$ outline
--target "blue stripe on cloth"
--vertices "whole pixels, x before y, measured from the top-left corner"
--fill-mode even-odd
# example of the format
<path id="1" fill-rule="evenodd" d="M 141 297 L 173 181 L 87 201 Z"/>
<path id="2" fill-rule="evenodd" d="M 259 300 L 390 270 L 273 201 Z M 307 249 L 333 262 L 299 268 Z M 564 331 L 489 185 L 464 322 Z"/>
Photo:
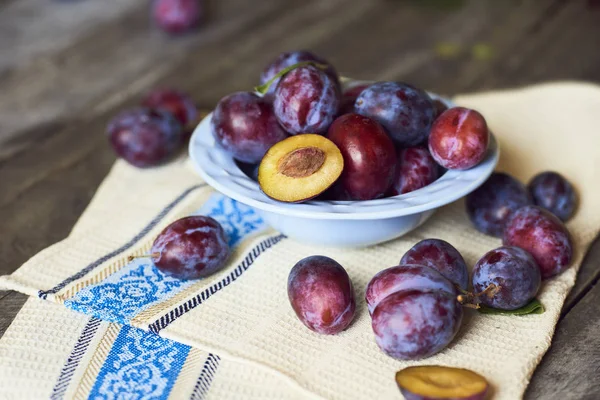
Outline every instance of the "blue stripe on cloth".
<path id="1" fill-rule="evenodd" d="M 131 248 L 162 220 L 173 208 L 192 192 L 197 189 L 207 186 L 206 184 L 201 184 L 190 187 L 186 190 L 171 203 L 164 208 L 148 225 L 126 244 L 119 248 L 105 255 L 87 266 L 75 274 L 60 283 L 51 289 L 46 291 L 39 291 L 38 296 L 43 299 L 47 298 L 48 294 L 52 294 L 56 293 L 72 282 L 83 277 L 101 264 Z"/>
<path id="2" fill-rule="evenodd" d="M 89 396 L 90 399 L 167 399 L 190 351 L 190 347 L 142 330 L 128 326 L 123 326 L 97 377 Z"/>
<path id="3" fill-rule="evenodd" d="M 269 248 L 275 245 L 285 238 L 285 235 L 278 235 L 264 240 L 251 250 L 239 266 L 228 275 L 220 281 L 206 289 L 200 293 L 161 317 L 153 323 L 148 326 L 149 330 L 157 334 L 178 318 L 189 311 L 201 304 L 213 295 L 238 279 L 254 262 L 259 256 Z"/>
<path id="4" fill-rule="evenodd" d="M 221 358 L 217 355 L 210 353 L 207 358 L 190 397 L 191 400 L 203 400 L 207 394 L 210 389 L 211 384 L 218 367 L 220 359 Z"/>
<path id="5" fill-rule="evenodd" d="M 99 318 L 92 317 L 88 322 L 82 331 L 73 349 L 63 367 L 61 371 L 58 379 L 54 387 L 50 396 L 50 399 L 55 400 L 63 399 L 67 389 L 76 370 L 91 341 L 96 333 L 101 322 Z"/>
<path id="6" fill-rule="evenodd" d="M 166 275 L 161 272 L 148 260 L 136 259 L 119 271 L 96 285 L 87 286 L 70 299 L 64 302 L 67 307 L 83 313 L 93 315 L 108 321 L 128 324 L 134 316 L 153 305 L 169 298 L 195 283 L 197 281 L 183 281 Z M 209 215 L 221 223 L 227 235 L 230 246 L 235 246 L 244 238 L 266 228 L 266 224 L 251 208 L 219 194 L 213 194 L 196 214 Z"/>

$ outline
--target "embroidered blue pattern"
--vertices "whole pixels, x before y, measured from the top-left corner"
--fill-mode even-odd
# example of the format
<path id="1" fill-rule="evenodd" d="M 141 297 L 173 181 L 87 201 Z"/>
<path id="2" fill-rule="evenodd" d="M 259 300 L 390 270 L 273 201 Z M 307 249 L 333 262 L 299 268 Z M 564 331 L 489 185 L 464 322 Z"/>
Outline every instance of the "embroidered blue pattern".
<path id="1" fill-rule="evenodd" d="M 133 317 L 149 307 L 174 295 L 194 283 L 196 281 L 182 281 L 164 275 L 148 261 L 139 259 L 133 261 L 121 270 L 98 284 L 87 287 L 65 302 L 66 307 L 109 321 L 126 324 L 130 322 Z M 264 221 L 250 208 L 220 194 L 214 194 L 195 215 L 209 215 L 221 223 L 227 234 L 230 247 L 237 245 L 241 240 L 250 235 L 266 228 Z"/>
<path id="2" fill-rule="evenodd" d="M 90 399 L 167 399 L 170 392 L 184 364 L 190 350 L 190 347 L 129 326 L 123 326 L 105 362 L 102 367 L 89 396 Z"/>

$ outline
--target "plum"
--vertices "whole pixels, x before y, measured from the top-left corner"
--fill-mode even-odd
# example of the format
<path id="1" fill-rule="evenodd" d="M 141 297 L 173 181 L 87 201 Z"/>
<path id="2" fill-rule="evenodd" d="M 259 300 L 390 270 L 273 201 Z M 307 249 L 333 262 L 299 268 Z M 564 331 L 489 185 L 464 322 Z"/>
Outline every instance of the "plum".
<path id="1" fill-rule="evenodd" d="M 181 124 L 173 115 L 165 111 L 145 108 L 139 108 L 122 112 L 110 121 L 107 128 L 107 133 L 110 142 L 117 155 L 136 167 L 144 168 L 158 165 L 173 157 L 181 148 L 183 140 L 183 132 Z"/>
<path id="2" fill-rule="evenodd" d="M 387 193 L 387 196 L 394 196 L 411 192 L 426 186 L 434 182 L 439 176 L 440 170 L 439 166 L 435 161 L 427 149 L 421 146 L 405 148 L 401 149 L 398 154 L 398 160 L 396 164 L 394 181 L 390 189 Z"/>
<path id="3" fill-rule="evenodd" d="M 533 200 L 534 204 L 543 208 L 551 212 L 564 222 L 568 220 L 573 214 L 575 210 L 577 202 L 576 194 L 570 182 L 561 175 L 555 172 L 548 171 L 537 175 L 528 183 L 528 188 Z"/>
<path id="4" fill-rule="evenodd" d="M 448 292 L 456 297 L 457 293 L 456 289 L 452 283 L 436 270 L 425 265 L 411 264 L 401 264 L 401 265 L 383 270 L 376 274 L 371 280 L 367 286 L 365 297 L 369 313 L 372 314 L 374 310 L 381 301 L 390 295 L 396 292 L 408 290 L 440 290 Z"/>
<path id="5" fill-rule="evenodd" d="M 160 109 L 172 113 L 180 122 L 184 126 L 195 123 L 198 117 L 198 110 L 193 100 L 187 94 L 177 90 L 164 88 L 158 88 L 146 94 L 142 101 L 143 106 L 154 109 Z"/>
<path id="6" fill-rule="evenodd" d="M 538 264 L 543 280 L 563 272 L 569 265 L 572 259 L 573 251 L 573 246 L 569 232 L 562 222 L 554 215 L 541 207 L 533 206 L 524 206 L 515 211 L 505 226 L 503 240 L 504 246 L 514 246 L 519 247 L 529 252 Z"/>
<path id="7" fill-rule="evenodd" d="M 427 266 L 439 272 L 447 279 L 459 288 L 463 290 L 467 290 L 469 274 L 467 266 L 461 254 L 449 243 L 440 239 L 426 239 L 419 242 L 406 252 L 400 261 L 400 265 L 407 264 L 418 264 Z"/>
<path id="8" fill-rule="evenodd" d="M 383 125 L 395 143 L 401 146 L 413 146 L 426 142 L 435 114 L 435 108 L 433 102 L 426 92 L 404 83 L 394 82 L 378 82 L 371 85 L 362 91 L 355 102 L 355 111 L 360 114 L 374 119 Z"/>
<path id="9" fill-rule="evenodd" d="M 465 170 L 474 167 L 484 159 L 489 143 L 489 134 L 487 124 L 483 116 L 477 111 L 461 107 L 455 107 L 444 112 L 434 121 L 429 137 L 429 149 L 435 161 L 446 169 Z"/>
<path id="10" fill-rule="evenodd" d="M 212 115 L 211 128 L 216 141 L 237 160 L 251 164 L 260 162 L 267 151 L 271 146 L 289 136 L 278 123 L 273 112 L 271 103 L 267 100 L 249 92 L 238 92 L 229 95 L 220 100 Z"/>
<path id="11" fill-rule="evenodd" d="M 527 191 L 524 185 L 511 176 L 505 173 L 493 173 L 484 184 L 467 196 L 466 201 L 466 209 L 469 217 L 476 229 L 485 234 L 497 237 L 502 237 L 504 226 L 514 211 L 523 206 L 531 204 L 531 200 Z"/>
<path id="12" fill-rule="evenodd" d="M 327 136 L 341 150 L 344 161 L 344 169 L 337 185 L 344 199 L 353 200 L 366 200 L 375 199 L 384 195 L 391 185 L 394 177 L 396 158 L 396 153 L 393 143 L 381 125 L 373 119 L 356 114 L 346 114 L 337 118 L 330 127 Z"/>
<path id="13" fill-rule="evenodd" d="M 305 61 L 313 61 L 318 64 L 326 66 L 325 73 L 330 77 L 332 81 L 339 85 L 339 77 L 334 67 L 330 63 L 311 52 L 306 50 L 299 50 L 301 51 L 286 52 L 282 53 L 274 60 L 270 64 L 266 66 L 261 75 L 260 80 L 261 84 L 265 84 L 281 71 L 286 68 Z M 271 84 L 267 93 L 268 94 L 273 94 L 281 78 L 279 78 Z"/>
<path id="14" fill-rule="evenodd" d="M 154 0 L 152 4 L 152 15 L 159 28 L 168 33 L 173 34 L 180 34 L 194 29 L 199 23 L 204 11 L 203 1 L 199 0 Z"/>
<path id="15" fill-rule="evenodd" d="M 158 236 L 152 245 L 151 256 L 154 265 L 165 274 L 180 279 L 195 279 L 205 277 L 218 271 L 224 267 L 230 253 L 226 235 L 221 225 L 211 217 L 205 216 L 191 216 L 177 220 L 166 227 Z"/>
<path id="16" fill-rule="evenodd" d="M 438 99 L 434 100 L 433 101 L 436 113 L 435 114 L 435 119 L 436 119 L 444 112 L 449 108 L 444 102 Z"/>
<path id="17" fill-rule="evenodd" d="M 429 357 L 443 350 L 454 338 L 460 327 L 463 315 L 462 307 L 457 301 L 455 296 L 443 290 L 430 291 L 410 290 L 396 292 L 382 300 L 375 309 L 372 316 L 372 327 L 374 331 L 376 342 L 382 351 L 394 358 L 405 360 L 415 360 Z"/>
<path id="18" fill-rule="evenodd" d="M 288 295 L 291 305 L 300 321 L 307 327 L 313 331 L 322 334 L 336 334 L 347 328 L 354 318 L 356 305 L 351 281 L 345 269 L 333 259 L 323 256 L 310 256 L 299 261 L 291 270 L 288 279 Z"/>
<path id="19" fill-rule="evenodd" d="M 340 91 L 336 81 L 317 67 L 310 65 L 305 65 L 294 69 L 283 76 L 274 93 L 273 107 L 276 118 L 286 131 L 293 135 L 303 133 L 309 133 L 324 134 L 337 114 L 340 102 Z"/>
<path id="20" fill-rule="evenodd" d="M 396 373 L 396 381 L 401 392 L 406 400 L 484 400 L 489 390 L 489 385 L 485 378 L 471 370 L 440 366 L 412 366 L 404 369 Z"/>
<path id="21" fill-rule="evenodd" d="M 508 246 L 489 251 L 475 265 L 472 279 L 473 289 L 475 294 L 484 292 L 490 285 L 494 285 L 495 290 L 478 298 L 480 302 L 490 307 L 505 310 L 512 310 L 520 308 L 528 304 L 536 295 L 541 285 L 541 274 L 540 269 L 530 253 L 520 248 Z"/>
<path id="22" fill-rule="evenodd" d="M 354 86 L 354 87 L 350 88 L 343 92 L 339 109 L 339 115 L 350 113 L 355 113 L 354 105 L 357 98 L 363 90 L 367 88 L 370 85 L 365 84 Z"/>

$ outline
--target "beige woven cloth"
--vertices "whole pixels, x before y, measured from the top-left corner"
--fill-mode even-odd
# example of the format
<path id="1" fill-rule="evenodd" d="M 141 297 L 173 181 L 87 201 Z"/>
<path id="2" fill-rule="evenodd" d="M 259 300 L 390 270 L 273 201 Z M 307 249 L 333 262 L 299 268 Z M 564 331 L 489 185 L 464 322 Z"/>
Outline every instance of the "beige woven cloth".
<path id="1" fill-rule="evenodd" d="M 597 130 L 600 125 L 600 87 L 576 83 L 556 83 L 515 90 L 460 96 L 455 99 L 458 104 L 474 108 L 483 113 L 500 143 L 501 160 L 498 168 L 526 181 L 538 172 L 550 169 L 561 172 L 573 182 L 581 199 L 577 215 L 568 223 L 576 248 L 573 266 L 561 275 L 545 283 L 539 297 L 546 309 L 545 314 L 524 316 L 490 316 L 468 311 L 458 336 L 447 349 L 435 356 L 419 362 L 401 362 L 388 357 L 376 347 L 363 297 L 365 286 L 378 270 L 395 265 L 406 250 L 422 238 L 437 237 L 453 243 L 471 266 L 487 251 L 500 245 L 500 240 L 479 234 L 468 222 L 462 201 L 444 207 L 419 229 L 402 238 L 382 245 L 360 250 L 318 249 L 285 239 L 265 250 L 235 283 L 169 322 L 160 332 L 161 336 L 219 355 L 233 377 L 239 374 L 240 381 L 251 381 L 255 389 L 276 398 L 382 399 L 399 397 L 393 374 L 404 366 L 420 364 L 440 364 L 473 369 L 490 379 L 496 399 L 520 399 L 536 366 L 549 346 L 564 299 L 574 284 L 577 270 L 586 249 L 600 230 L 600 217 L 595 208 L 600 202 L 600 141 Z M 162 209 L 184 190 L 200 181 L 184 159 L 161 168 L 139 172 L 120 161 L 115 165 L 69 238 L 41 252 L 11 275 L 0 278 L 0 285 L 34 295 L 51 288 L 96 260 L 127 243 Z M 289 270 L 300 258 L 320 253 L 334 258 L 346 268 L 354 284 L 358 306 L 355 321 L 346 331 L 334 336 L 320 336 L 308 330 L 298 321 L 287 300 L 286 283 Z M 197 210 L 210 195 L 210 188 L 201 188 L 170 209 L 162 222 L 148 231 L 130 251 L 107 258 L 89 273 L 48 296 L 48 300 L 61 303 L 125 267 L 128 254 L 146 252 L 155 236 L 168 222 Z M 196 283 L 133 316 L 129 324 L 146 330 L 170 312 L 221 280 L 243 262 L 249 250 L 276 233 L 268 232 L 247 239 L 238 246 L 228 269 Z M 239 398 L 247 395 L 242 385 L 220 385 L 209 393 L 213 398 Z M 0 378 L 7 373 L 0 368 Z"/>

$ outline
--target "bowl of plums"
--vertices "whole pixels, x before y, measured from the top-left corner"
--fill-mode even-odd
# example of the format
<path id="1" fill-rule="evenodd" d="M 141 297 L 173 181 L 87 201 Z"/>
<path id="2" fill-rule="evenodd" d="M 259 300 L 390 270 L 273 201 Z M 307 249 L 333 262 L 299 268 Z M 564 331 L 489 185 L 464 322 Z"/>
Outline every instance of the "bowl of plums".
<path id="1" fill-rule="evenodd" d="M 189 147 L 190 156 L 199 174 L 218 191 L 255 209 L 273 228 L 298 241 L 325 246 L 360 247 L 381 243 L 401 236 L 421 225 L 440 207 L 467 195 L 481 185 L 491 174 L 498 161 L 499 148 L 482 115 L 477 111 L 455 106 L 451 101 L 404 83 L 394 82 L 367 82 L 341 78 L 330 63 L 308 52 L 291 52 L 282 54 L 266 67 L 261 77 L 262 84 L 251 91 L 233 93 L 221 99 L 212 113 L 205 117 L 194 131 Z"/>

